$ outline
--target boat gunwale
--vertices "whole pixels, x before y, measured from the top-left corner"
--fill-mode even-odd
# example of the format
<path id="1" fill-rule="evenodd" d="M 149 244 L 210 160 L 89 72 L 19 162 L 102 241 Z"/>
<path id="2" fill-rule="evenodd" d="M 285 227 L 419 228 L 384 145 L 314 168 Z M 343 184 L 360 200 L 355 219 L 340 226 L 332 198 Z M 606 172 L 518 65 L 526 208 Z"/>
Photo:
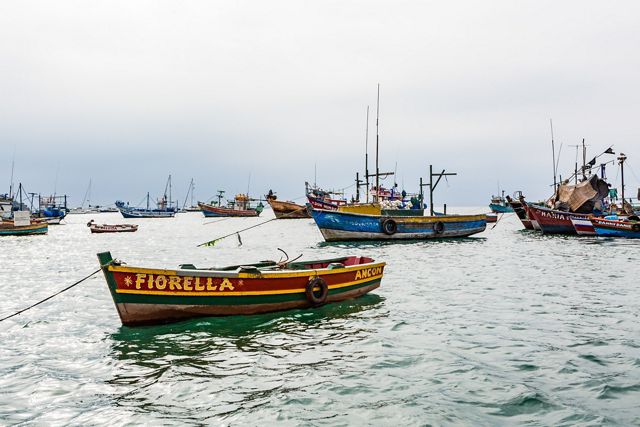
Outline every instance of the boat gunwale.
<path id="1" fill-rule="evenodd" d="M 111 264 L 106 267 L 109 272 L 130 273 L 143 273 L 157 275 L 174 275 L 182 277 L 220 277 L 246 279 L 258 278 L 263 279 L 267 279 L 303 277 L 308 277 L 309 275 L 320 276 L 344 273 L 354 271 L 361 269 L 386 266 L 386 262 L 378 262 L 374 261 L 366 263 L 332 269 L 326 268 L 293 270 L 291 269 L 279 271 L 262 271 L 258 269 L 256 273 L 250 272 L 215 270 L 187 269 L 163 269 L 129 266 L 116 266 Z M 315 261 L 309 261 L 310 264 Z"/>
<path id="2" fill-rule="evenodd" d="M 424 219 L 420 222 L 430 222 L 430 220 L 447 222 L 464 221 L 474 221 L 486 219 L 486 214 L 457 214 L 435 215 L 434 216 L 428 215 L 407 216 L 403 215 L 379 215 L 363 214 L 351 212 L 345 212 L 337 210 L 318 209 L 314 208 L 313 211 L 335 215 L 335 214 L 371 218 L 391 218 L 398 222 L 404 222 L 409 219 Z"/>

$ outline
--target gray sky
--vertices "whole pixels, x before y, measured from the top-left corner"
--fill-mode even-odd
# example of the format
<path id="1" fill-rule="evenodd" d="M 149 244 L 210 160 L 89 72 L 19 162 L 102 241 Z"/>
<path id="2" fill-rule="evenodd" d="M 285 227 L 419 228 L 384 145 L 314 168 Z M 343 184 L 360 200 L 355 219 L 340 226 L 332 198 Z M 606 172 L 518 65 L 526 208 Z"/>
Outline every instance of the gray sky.
<path id="1" fill-rule="evenodd" d="M 283 199 L 303 196 L 305 179 L 312 181 L 316 163 L 318 183 L 325 187 L 347 187 L 363 168 L 366 105 L 375 113 L 376 83 L 381 82 L 380 152 L 382 170 L 398 170 L 397 180 L 408 190 L 416 190 L 419 177 L 427 174 L 429 164 L 459 173 L 438 189 L 435 201 L 461 205 L 485 205 L 499 184 L 510 193 L 521 188 L 532 198 L 546 197 L 552 177 L 549 119 L 553 117 L 557 147 L 563 142 L 560 169 L 563 173 L 574 168 L 575 144 L 586 138 L 591 157 L 611 145 L 630 156 L 629 191 L 635 196 L 640 170 L 640 79 L 639 2 L 551 1 L 269 1 L 8 1 L 0 3 L 0 193 L 8 190 L 12 154 L 15 147 L 16 182 L 22 181 L 29 191 L 68 193 L 74 205 L 81 202 L 90 177 L 93 181 L 93 202 L 112 203 L 117 197 L 137 204 L 149 190 L 155 196 L 162 193 L 168 173 L 174 175 L 174 192 L 183 197 L 190 179 L 195 178 L 197 198 L 206 199 L 222 188 L 231 193 L 245 191 L 251 173 L 251 193 L 258 196 L 273 188 Z M 371 169 L 376 123 L 370 120 Z"/>

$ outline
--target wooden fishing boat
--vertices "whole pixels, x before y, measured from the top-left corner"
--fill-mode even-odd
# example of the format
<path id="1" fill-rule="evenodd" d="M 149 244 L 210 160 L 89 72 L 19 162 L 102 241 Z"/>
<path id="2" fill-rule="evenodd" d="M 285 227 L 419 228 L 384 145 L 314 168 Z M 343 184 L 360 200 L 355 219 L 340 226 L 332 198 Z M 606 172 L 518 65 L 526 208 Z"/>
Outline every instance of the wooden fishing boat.
<path id="1" fill-rule="evenodd" d="M 129 232 L 134 232 L 138 230 L 138 225 L 132 224 L 112 224 L 114 225 L 106 224 L 97 224 L 93 219 L 86 224 L 90 229 L 91 233 L 106 233 Z"/>
<path id="2" fill-rule="evenodd" d="M 377 215 L 369 215 L 345 212 L 312 209 L 312 216 L 326 241 L 383 240 L 415 240 L 437 238 L 465 237 L 482 232 L 486 229 L 486 214 L 470 215 L 437 215 L 433 216 Z"/>
<path id="3" fill-rule="evenodd" d="M 640 221 L 637 216 L 633 216 L 628 219 L 608 219 L 595 217 L 589 218 L 594 228 L 595 232 L 598 236 L 633 238 L 640 238 Z"/>
<path id="4" fill-rule="evenodd" d="M 366 294 L 380 286 L 385 264 L 366 257 L 353 256 L 315 261 L 287 262 L 268 261 L 252 264 L 200 269 L 192 265 L 181 265 L 179 269 L 155 269 L 126 266 L 112 258 L 108 251 L 97 255 L 123 326 L 164 323 L 203 316 L 245 315 L 316 306 L 353 298 Z"/>
<path id="5" fill-rule="evenodd" d="M 584 218 L 588 218 L 590 214 L 584 214 L 561 211 L 555 210 L 537 205 L 527 204 L 529 214 L 533 217 L 543 233 L 548 234 L 577 234 L 572 222 L 572 217 L 577 219 Z"/>
<path id="6" fill-rule="evenodd" d="M 288 201 L 282 201 L 278 200 L 276 195 L 271 189 L 265 197 L 272 209 L 277 219 L 311 218 L 311 216 L 308 212 L 305 206 Z"/>
<path id="7" fill-rule="evenodd" d="M 32 221 L 26 225 L 15 225 L 13 220 L 2 220 L 0 223 L 0 236 L 15 236 L 30 235 L 47 234 L 48 230 L 48 225 L 46 222 Z"/>
<path id="8" fill-rule="evenodd" d="M 307 182 L 305 182 L 305 190 L 308 201 L 314 209 L 337 210 L 339 207 L 347 204 L 347 200 L 335 197 L 343 194 L 332 191 L 326 191 L 321 189 L 316 186 L 312 186 Z"/>
<path id="9" fill-rule="evenodd" d="M 519 194 L 518 200 L 514 199 L 507 195 L 506 199 L 510 206 L 516 214 L 523 225 L 525 229 L 532 230 L 534 229 L 531 219 L 528 217 L 525 203 L 521 191 Z M 520 198 L 523 199 L 521 202 Z"/>

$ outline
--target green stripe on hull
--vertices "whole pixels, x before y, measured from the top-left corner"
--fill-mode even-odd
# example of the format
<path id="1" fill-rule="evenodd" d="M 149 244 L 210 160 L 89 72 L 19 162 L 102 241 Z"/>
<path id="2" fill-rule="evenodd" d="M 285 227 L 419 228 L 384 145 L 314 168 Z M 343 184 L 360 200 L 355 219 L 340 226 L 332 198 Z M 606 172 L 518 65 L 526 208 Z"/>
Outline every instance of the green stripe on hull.
<path id="1" fill-rule="evenodd" d="M 237 296 L 174 296 L 152 295 L 143 295 L 115 293 L 111 292 L 116 303 L 160 304 L 185 305 L 207 305 L 218 306 L 243 305 L 274 304 L 295 301 L 306 301 L 305 293 L 259 295 Z M 380 284 L 381 278 L 374 280 L 346 287 L 329 290 L 329 296 L 333 296 L 375 284 Z"/>

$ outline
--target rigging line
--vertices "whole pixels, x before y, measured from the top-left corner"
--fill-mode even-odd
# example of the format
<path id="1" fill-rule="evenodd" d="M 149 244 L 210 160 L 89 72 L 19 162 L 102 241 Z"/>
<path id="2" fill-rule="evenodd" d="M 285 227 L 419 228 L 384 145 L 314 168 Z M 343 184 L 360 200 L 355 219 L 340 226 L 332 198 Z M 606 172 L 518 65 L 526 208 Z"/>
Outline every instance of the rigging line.
<path id="1" fill-rule="evenodd" d="M 279 218 L 275 217 L 271 219 L 240 230 L 235 231 L 231 233 L 215 239 L 197 245 L 197 247 L 208 246 L 212 246 L 218 241 L 226 238 L 240 233 L 263 225 L 273 221 L 279 219 L 295 214 L 300 211 L 306 210 L 306 207 L 297 209 L 289 213 L 284 215 Z"/>
<path id="2" fill-rule="evenodd" d="M 640 181 L 640 179 L 636 175 L 633 169 L 627 160 L 626 162 L 625 160 L 626 165 L 632 173 L 632 174 L 639 183 Z"/>
<path id="3" fill-rule="evenodd" d="M 76 286 L 81 283 L 90 278 L 101 271 L 102 267 L 97 270 L 82 279 L 63 289 L 34 304 L 3 318 L 0 321 L 1 322 L 8 319 L 18 315 L 45 302 L 66 291 Z"/>

